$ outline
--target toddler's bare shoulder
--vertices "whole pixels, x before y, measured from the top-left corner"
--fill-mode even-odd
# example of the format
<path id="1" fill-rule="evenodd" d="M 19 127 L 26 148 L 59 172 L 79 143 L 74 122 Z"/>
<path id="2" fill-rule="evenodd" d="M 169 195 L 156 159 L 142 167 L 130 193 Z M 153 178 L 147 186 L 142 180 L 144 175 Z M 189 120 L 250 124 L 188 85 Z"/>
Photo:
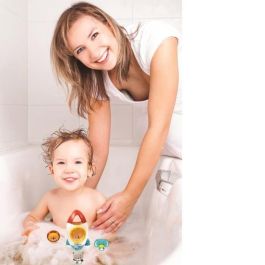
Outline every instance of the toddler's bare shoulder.
<path id="1" fill-rule="evenodd" d="M 91 197 L 92 198 L 94 199 L 92 200 L 96 200 L 100 203 L 106 202 L 105 201 L 106 199 L 104 195 L 100 192 L 98 190 L 92 189 L 88 187 L 86 187 L 85 190 L 86 195 Z"/>
<path id="2" fill-rule="evenodd" d="M 47 196 L 49 198 L 51 198 L 57 196 L 58 196 L 59 190 L 58 188 L 55 188 L 50 190 L 44 195 Z"/>

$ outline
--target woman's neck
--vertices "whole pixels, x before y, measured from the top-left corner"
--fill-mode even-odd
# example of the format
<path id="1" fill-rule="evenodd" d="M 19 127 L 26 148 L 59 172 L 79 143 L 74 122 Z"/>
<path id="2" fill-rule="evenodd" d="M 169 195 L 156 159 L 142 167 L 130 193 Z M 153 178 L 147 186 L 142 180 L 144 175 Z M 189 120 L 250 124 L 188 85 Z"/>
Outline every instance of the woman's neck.
<path id="1" fill-rule="evenodd" d="M 136 59 L 133 53 L 132 54 L 130 60 L 130 64 L 128 73 L 127 78 L 127 80 L 122 80 L 120 83 L 119 80 L 117 71 L 117 67 L 109 71 L 108 72 L 109 77 L 116 88 L 120 89 L 119 90 L 128 88 L 128 84 L 129 84 L 131 79 L 135 77 L 137 77 L 138 69 L 140 68 Z"/>

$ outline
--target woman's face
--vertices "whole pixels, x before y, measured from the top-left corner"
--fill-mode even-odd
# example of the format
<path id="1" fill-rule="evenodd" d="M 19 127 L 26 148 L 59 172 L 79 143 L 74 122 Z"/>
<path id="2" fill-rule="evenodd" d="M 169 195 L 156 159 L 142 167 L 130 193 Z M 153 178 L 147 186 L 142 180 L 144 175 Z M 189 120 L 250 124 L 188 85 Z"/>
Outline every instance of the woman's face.
<path id="1" fill-rule="evenodd" d="M 89 68 L 99 70 L 104 70 L 108 71 L 113 69 L 116 66 L 118 54 L 118 44 L 116 39 L 110 28 L 98 20 L 92 17 L 83 15 L 79 18 L 71 27 L 67 35 L 68 44 L 74 56 L 86 66 Z"/>

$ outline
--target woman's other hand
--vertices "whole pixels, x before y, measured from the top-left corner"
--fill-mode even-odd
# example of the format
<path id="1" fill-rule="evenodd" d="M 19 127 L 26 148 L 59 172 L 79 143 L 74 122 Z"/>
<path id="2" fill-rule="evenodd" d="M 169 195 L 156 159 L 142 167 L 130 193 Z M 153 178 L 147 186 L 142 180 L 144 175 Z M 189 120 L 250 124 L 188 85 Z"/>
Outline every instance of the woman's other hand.
<path id="1" fill-rule="evenodd" d="M 92 223 L 91 228 L 98 230 L 103 230 L 107 233 L 112 232 L 116 232 L 123 224 L 128 217 L 132 210 L 134 206 L 135 202 L 131 196 L 127 193 L 123 191 L 118 193 L 107 199 L 107 200 L 101 207 L 97 212 L 97 219 L 96 221 Z"/>

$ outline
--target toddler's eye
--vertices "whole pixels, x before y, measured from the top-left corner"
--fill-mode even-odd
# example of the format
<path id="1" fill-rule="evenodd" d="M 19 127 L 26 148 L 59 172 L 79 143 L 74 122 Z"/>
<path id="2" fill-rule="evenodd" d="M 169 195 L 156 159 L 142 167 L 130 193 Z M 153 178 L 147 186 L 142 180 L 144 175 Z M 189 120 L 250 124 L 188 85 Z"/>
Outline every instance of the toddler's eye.
<path id="1" fill-rule="evenodd" d="M 99 33 L 97 32 L 95 32 L 91 37 L 92 41 L 93 40 L 97 37 Z"/>
<path id="2" fill-rule="evenodd" d="M 61 161 L 56 164 L 60 165 L 63 165 L 64 163 L 65 162 Z"/>
<path id="3" fill-rule="evenodd" d="M 77 161 L 74 163 L 78 164 L 82 164 L 82 161 Z"/>

